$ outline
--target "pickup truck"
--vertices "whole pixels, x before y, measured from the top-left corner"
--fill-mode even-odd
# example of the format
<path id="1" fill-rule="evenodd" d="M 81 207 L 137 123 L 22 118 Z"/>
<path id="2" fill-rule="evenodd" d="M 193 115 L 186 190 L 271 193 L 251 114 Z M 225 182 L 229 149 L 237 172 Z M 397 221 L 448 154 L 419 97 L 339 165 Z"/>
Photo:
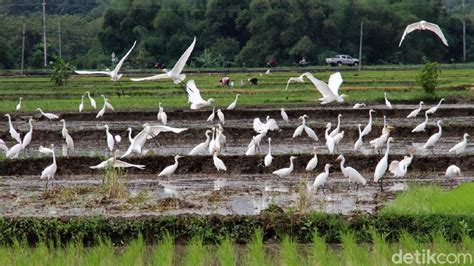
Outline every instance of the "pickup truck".
<path id="1" fill-rule="evenodd" d="M 332 66 L 340 66 L 345 65 L 354 66 L 358 66 L 359 64 L 359 60 L 347 55 L 336 55 L 335 57 L 331 58 L 326 58 L 326 63 L 331 65 Z"/>

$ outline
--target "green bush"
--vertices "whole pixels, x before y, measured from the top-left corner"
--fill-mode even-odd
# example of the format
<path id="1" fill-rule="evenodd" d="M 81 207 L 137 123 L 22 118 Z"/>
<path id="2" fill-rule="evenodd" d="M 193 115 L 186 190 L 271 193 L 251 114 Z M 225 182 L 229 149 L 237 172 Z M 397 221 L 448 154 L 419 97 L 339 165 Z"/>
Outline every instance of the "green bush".
<path id="1" fill-rule="evenodd" d="M 64 61 L 63 59 L 56 56 L 54 56 L 54 60 L 52 64 L 53 72 L 51 79 L 55 84 L 57 86 L 65 86 L 67 85 L 67 81 L 70 75 L 70 73 L 72 69 L 69 63 Z"/>
<path id="2" fill-rule="evenodd" d="M 435 62 L 432 62 L 425 60 L 425 63 L 417 77 L 417 81 L 418 85 L 422 87 L 425 91 L 427 93 L 434 93 L 435 89 L 438 84 L 438 77 L 441 71 L 439 69 L 439 63 Z"/>

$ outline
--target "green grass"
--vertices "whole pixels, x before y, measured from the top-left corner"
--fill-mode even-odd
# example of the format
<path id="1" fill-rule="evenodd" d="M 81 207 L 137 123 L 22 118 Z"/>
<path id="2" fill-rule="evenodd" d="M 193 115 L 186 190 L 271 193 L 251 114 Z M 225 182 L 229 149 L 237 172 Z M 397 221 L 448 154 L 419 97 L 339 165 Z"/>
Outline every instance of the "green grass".
<path id="1" fill-rule="evenodd" d="M 405 215 L 433 214 L 450 215 L 462 215 L 474 213 L 474 202 L 473 198 L 474 184 L 472 181 L 471 183 L 465 183 L 449 191 L 444 191 L 439 187 L 434 185 L 424 186 L 415 186 L 399 195 L 395 200 L 384 207 L 381 212 L 383 214 L 388 214 L 393 213 Z"/>

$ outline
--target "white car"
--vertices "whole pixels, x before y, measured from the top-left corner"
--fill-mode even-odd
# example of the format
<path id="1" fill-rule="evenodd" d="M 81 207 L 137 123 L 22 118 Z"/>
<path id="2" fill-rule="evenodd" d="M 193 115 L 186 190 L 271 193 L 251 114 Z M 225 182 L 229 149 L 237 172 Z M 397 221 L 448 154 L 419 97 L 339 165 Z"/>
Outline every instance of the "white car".
<path id="1" fill-rule="evenodd" d="M 354 66 L 358 66 L 359 64 L 359 60 L 352 57 L 348 55 L 336 55 L 335 57 L 331 58 L 326 58 L 326 63 L 331 65 L 332 66 L 340 66 L 345 65 Z"/>

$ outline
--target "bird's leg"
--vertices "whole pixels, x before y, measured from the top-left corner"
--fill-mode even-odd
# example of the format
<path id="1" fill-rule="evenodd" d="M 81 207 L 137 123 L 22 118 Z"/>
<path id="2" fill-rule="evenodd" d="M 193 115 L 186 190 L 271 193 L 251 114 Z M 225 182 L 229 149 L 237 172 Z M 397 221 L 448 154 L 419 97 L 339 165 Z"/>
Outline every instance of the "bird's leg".
<path id="1" fill-rule="evenodd" d="M 323 195 L 327 195 L 325 193 L 324 187 L 323 185 L 321 189 L 323 193 Z"/>
<path id="2" fill-rule="evenodd" d="M 432 153 L 434 155 L 435 155 L 434 150 L 434 146 L 430 149 Z"/>
<path id="3" fill-rule="evenodd" d="M 359 184 L 357 184 L 356 187 L 356 192 L 358 192 L 359 186 Z"/>
<path id="4" fill-rule="evenodd" d="M 381 192 L 384 192 L 383 185 L 383 179 L 380 179 L 382 180 L 378 180 L 380 181 L 378 182 L 380 186 Z"/>
<path id="5" fill-rule="evenodd" d="M 347 191 L 351 190 L 350 189 L 350 184 L 349 182 Z"/>

